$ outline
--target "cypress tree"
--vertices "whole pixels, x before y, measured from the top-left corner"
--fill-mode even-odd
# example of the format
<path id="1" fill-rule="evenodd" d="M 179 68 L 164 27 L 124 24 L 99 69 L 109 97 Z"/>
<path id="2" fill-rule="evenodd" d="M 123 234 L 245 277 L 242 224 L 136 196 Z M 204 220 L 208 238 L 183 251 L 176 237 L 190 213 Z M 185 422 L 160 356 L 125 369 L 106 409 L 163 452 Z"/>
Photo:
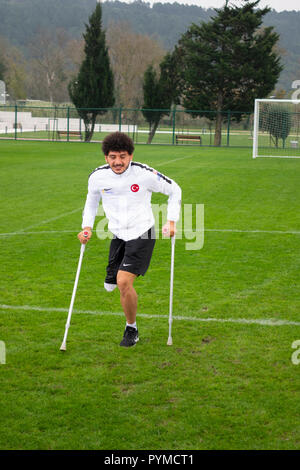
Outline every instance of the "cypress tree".
<path id="1" fill-rule="evenodd" d="M 83 35 L 85 42 L 84 50 L 85 56 L 80 68 L 78 75 L 70 82 L 68 88 L 70 97 L 77 109 L 79 116 L 83 119 L 85 126 L 85 141 L 90 141 L 92 137 L 97 116 L 106 113 L 106 109 L 98 109 L 101 108 L 108 108 L 114 106 L 114 89 L 113 74 L 110 65 L 107 45 L 106 47 L 105 33 L 102 29 L 102 11 L 101 4 L 97 3 L 96 7 L 89 19 L 89 23 L 86 27 L 86 31 Z"/>
<path id="2" fill-rule="evenodd" d="M 3 61 L 1 60 L 1 56 L 0 58 L 0 80 L 3 80 L 4 82 L 4 74 L 6 70 L 6 68 Z"/>
<path id="3" fill-rule="evenodd" d="M 179 96 L 178 77 L 176 60 L 175 56 L 170 53 L 167 53 L 160 65 L 160 72 L 158 75 L 152 65 L 150 65 L 145 72 L 144 77 L 143 89 L 144 95 L 144 102 L 142 112 L 149 125 L 149 135 L 147 143 L 151 143 L 162 117 L 170 113 L 172 104 L 178 103 Z"/>

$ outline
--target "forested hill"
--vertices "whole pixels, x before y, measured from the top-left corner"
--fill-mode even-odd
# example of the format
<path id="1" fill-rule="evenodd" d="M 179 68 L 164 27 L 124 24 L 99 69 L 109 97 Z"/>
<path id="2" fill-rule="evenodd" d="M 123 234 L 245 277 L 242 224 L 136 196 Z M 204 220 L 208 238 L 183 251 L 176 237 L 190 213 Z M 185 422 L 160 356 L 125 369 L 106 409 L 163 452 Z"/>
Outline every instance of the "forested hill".
<path id="1" fill-rule="evenodd" d="M 96 4 L 96 0 L 0 0 L 0 36 L 8 41 L 12 45 L 18 46 L 26 57 L 30 55 L 29 43 L 33 41 L 36 33 L 43 30 L 49 30 L 54 32 L 58 29 L 64 29 L 70 37 L 80 37 L 84 30 L 84 26 Z M 112 23 L 127 22 L 135 32 L 149 35 L 159 40 L 167 50 L 172 48 L 180 36 L 188 27 L 193 22 L 207 21 L 214 13 L 214 9 L 206 9 L 196 6 L 181 5 L 177 3 L 171 4 L 164 4 L 156 3 L 151 9 L 150 4 L 140 1 L 128 4 L 117 1 L 104 1 L 103 6 L 103 22 L 106 29 Z M 283 51 L 283 61 L 285 68 L 280 78 L 278 86 L 290 90 L 292 80 L 300 79 L 300 12 L 277 12 L 273 10 L 265 18 L 265 26 L 273 25 L 280 36 L 280 47 Z"/>
<path id="2" fill-rule="evenodd" d="M 72 37 L 79 37 L 84 29 L 84 25 L 96 4 L 96 0 L 0 0 L 0 35 L 8 38 L 10 42 L 16 45 L 26 45 L 37 31 L 43 29 L 49 29 L 54 30 L 58 28 L 65 29 Z M 150 4 L 140 1 L 128 4 L 117 1 L 102 1 L 103 11 L 103 21 L 106 28 L 110 22 L 124 22 L 129 23 L 134 31 L 159 38 L 166 48 L 172 48 L 179 37 L 193 21 L 206 20 L 214 13 L 213 9 L 206 10 L 200 7 L 176 4 L 156 4 L 151 9 Z"/>

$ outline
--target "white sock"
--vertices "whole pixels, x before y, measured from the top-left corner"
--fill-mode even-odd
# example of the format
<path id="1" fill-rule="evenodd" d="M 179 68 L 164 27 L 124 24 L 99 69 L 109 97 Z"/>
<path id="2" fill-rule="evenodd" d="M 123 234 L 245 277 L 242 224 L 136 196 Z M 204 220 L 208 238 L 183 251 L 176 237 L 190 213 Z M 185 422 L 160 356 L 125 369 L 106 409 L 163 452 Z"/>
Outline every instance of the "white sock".
<path id="1" fill-rule="evenodd" d="M 104 289 L 105 287 L 106 291 L 111 292 L 116 288 L 117 284 L 114 284 L 104 283 Z"/>
<path id="2" fill-rule="evenodd" d="M 126 328 L 127 326 L 132 327 L 136 329 L 137 329 L 137 326 L 135 321 L 133 324 L 128 324 L 130 323 L 126 322 Z"/>

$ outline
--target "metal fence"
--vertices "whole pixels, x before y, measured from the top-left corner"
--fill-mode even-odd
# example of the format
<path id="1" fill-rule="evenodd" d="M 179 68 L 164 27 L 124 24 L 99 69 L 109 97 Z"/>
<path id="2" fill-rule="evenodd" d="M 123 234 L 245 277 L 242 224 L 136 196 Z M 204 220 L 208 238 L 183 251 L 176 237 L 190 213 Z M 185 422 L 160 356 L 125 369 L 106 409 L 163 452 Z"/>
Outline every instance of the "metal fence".
<path id="1" fill-rule="evenodd" d="M 203 116 L 199 117 L 199 111 L 189 111 L 180 109 L 166 110 L 147 110 L 147 120 L 144 112 L 140 109 L 111 108 L 109 109 L 83 110 L 97 113 L 94 131 L 90 142 L 101 142 L 107 134 L 117 130 L 128 133 L 135 143 L 145 144 L 149 142 L 149 120 L 154 120 L 158 113 L 163 113 L 151 144 L 214 146 L 216 111 L 202 111 Z M 0 105 L 0 139 L 51 141 L 85 142 L 85 126 L 81 110 L 68 106 L 41 107 L 24 105 Z M 226 111 L 223 115 L 221 138 L 221 146 L 234 147 L 252 147 L 253 116 L 251 113 Z"/>

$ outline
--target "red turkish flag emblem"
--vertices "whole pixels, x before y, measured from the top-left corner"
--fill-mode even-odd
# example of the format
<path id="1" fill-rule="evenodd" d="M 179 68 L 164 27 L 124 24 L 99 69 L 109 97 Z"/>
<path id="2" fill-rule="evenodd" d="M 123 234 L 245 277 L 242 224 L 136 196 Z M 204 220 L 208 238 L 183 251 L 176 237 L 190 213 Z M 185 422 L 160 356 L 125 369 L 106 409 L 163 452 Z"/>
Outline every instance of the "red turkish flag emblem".
<path id="1" fill-rule="evenodd" d="M 139 191 L 139 185 L 137 184 L 133 184 L 131 187 L 131 191 L 134 192 L 135 192 Z"/>

